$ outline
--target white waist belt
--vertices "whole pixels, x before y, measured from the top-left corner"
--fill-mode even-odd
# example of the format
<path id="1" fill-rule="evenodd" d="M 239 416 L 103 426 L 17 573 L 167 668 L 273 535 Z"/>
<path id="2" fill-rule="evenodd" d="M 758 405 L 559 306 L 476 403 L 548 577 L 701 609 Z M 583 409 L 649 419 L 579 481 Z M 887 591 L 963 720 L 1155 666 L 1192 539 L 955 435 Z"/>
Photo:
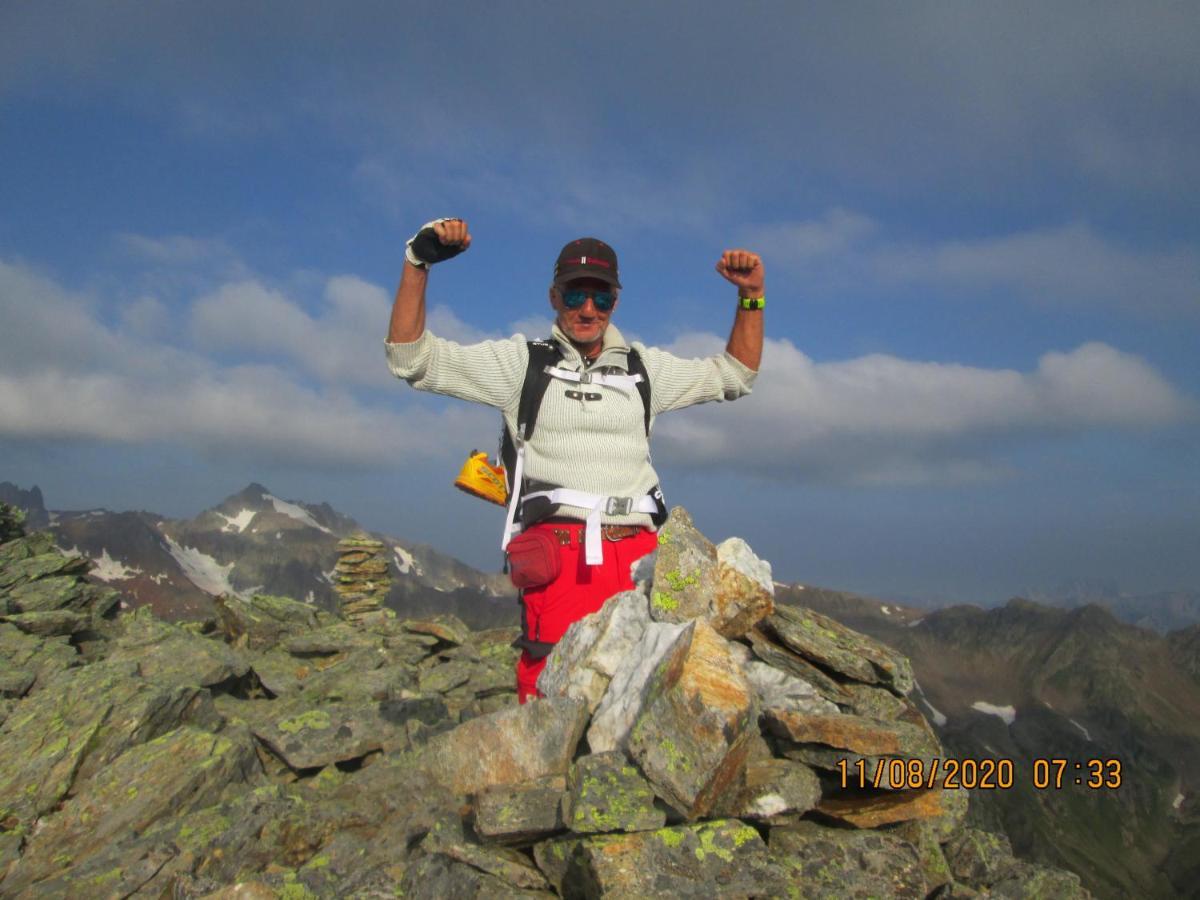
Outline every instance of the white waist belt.
<path id="1" fill-rule="evenodd" d="M 545 497 L 552 503 L 590 509 L 585 528 L 585 560 L 588 565 L 599 565 L 604 561 L 601 537 L 601 515 L 606 513 L 612 515 L 626 515 L 632 512 L 648 513 L 652 514 L 658 511 L 657 503 L 651 495 L 647 494 L 637 498 L 603 496 L 567 488 L 556 488 L 552 490 L 529 493 L 525 496 L 526 500 L 536 497 Z"/>

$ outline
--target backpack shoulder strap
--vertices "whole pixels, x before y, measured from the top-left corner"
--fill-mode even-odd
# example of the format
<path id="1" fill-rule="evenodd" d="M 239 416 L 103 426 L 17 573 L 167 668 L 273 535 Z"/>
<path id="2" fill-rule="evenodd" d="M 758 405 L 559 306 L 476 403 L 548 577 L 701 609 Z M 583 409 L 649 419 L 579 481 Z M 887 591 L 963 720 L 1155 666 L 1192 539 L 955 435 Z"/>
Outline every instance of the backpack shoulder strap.
<path id="1" fill-rule="evenodd" d="M 527 369 L 522 388 L 517 417 L 518 427 L 523 429 L 522 439 L 527 440 L 532 436 L 542 401 L 552 378 L 545 372 L 546 366 L 553 366 L 560 358 L 561 354 L 557 345 L 553 341 L 535 340 L 527 342 L 529 354 Z"/>
<path id="2" fill-rule="evenodd" d="M 650 430 L 651 408 L 651 390 L 648 372 L 643 360 L 637 350 L 631 347 L 628 356 L 628 370 L 631 375 L 636 374 L 642 376 L 636 386 L 641 396 L 644 408 L 644 426 L 646 435 L 649 436 Z"/>

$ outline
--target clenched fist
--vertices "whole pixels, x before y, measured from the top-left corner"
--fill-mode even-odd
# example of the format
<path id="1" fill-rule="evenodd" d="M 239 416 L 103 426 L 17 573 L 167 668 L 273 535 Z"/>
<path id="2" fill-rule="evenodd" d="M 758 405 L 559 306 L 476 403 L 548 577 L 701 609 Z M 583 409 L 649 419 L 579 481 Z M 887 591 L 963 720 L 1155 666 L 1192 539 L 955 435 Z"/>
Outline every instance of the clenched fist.
<path id="1" fill-rule="evenodd" d="M 760 257 L 755 253 L 741 249 L 725 250 L 715 268 L 721 276 L 738 287 L 740 297 L 761 297 L 764 292 L 764 268 Z"/>
<path id="2" fill-rule="evenodd" d="M 420 268 L 449 259 L 464 251 L 470 246 L 471 238 L 466 221 L 458 218 L 443 218 L 427 223 L 406 244 L 406 257 L 411 264 Z"/>

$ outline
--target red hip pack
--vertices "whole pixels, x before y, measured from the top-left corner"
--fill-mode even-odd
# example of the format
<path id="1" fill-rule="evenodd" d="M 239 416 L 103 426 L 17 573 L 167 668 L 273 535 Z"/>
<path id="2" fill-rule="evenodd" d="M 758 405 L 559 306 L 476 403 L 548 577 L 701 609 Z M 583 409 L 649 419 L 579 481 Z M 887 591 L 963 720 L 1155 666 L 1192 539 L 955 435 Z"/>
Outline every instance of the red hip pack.
<path id="1" fill-rule="evenodd" d="M 562 571 L 562 562 L 557 541 L 549 534 L 543 531 L 525 531 L 510 541 L 506 549 L 510 578 L 515 587 L 520 589 L 541 587 L 554 581 Z"/>

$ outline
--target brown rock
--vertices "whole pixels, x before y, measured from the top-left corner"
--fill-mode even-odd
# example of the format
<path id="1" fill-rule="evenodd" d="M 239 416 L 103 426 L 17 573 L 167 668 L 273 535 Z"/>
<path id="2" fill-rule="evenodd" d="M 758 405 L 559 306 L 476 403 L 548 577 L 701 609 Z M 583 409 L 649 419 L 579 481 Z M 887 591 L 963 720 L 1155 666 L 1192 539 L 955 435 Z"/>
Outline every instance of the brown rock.
<path id="1" fill-rule="evenodd" d="M 753 693 L 726 641 L 705 623 L 697 621 L 690 626 L 690 639 L 686 631 L 659 665 L 648 684 L 647 696 L 630 733 L 628 750 L 654 788 L 656 794 L 690 820 L 704 816 L 739 777 L 749 748 L 749 737 L 757 731 L 753 718 Z"/>
<path id="2" fill-rule="evenodd" d="M 876 828 L 886 825 L 918 819 L 928 819 L 943 815 L 942 790 L 936 788 L 926 789 L 857 794 L 844 794 L 823 800 L 815 807 L 818 811 L 839 821 L 860 828 Z"/>

